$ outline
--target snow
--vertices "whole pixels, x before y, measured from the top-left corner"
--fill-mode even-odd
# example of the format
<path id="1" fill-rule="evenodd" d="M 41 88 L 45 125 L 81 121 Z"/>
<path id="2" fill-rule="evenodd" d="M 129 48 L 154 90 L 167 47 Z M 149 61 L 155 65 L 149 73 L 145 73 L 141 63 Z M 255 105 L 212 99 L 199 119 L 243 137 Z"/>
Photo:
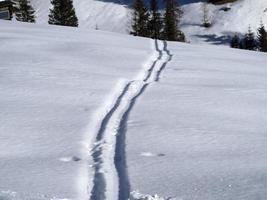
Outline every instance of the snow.
<path id="1" fill-rule="evenodd" d="M 51 27 L 1 21 L 1 48 L 0 52 L 1 58 L 0 70 L 1 78 L 0 94 L 1 108 L 0 117 L 1 121 L 0 132 L 0 191 L 7 191 L 16 192 L 17 199 L 36 199 L 44 196 L 48 199 L 56 198 L 63 199 L 81 199 L 88 194 L 87 189 L 93 169 L 88 169 L 88 165 L 93 164 L 89 155 L 89 148 L 94 138 L 89 129 L 98 108 L 105 107 L 105 101 L 109 102 L 118 94 L 113 94 L 111 88 L 116 87 L 126 80 L 136 76 L 149 54 L 154 52 L 150 49 L 150 40 L 136 38 L 128 36 L 97 31 L 84 31 L 72 28 Z M 7 195 L 1 193 L 0 198 Z"/>
<path id="2" fill-rule="evenodd" d="M 158 194 L 162 196 L 186 200 L 196 199 L 201 200 L 227 200 L 232 199 L 239 200 L 264 199 L 267 195 L 267 152 L 266 148 L 267 140 L 267 81 L 266 54 L 222 48 L 171 43 L 169 49 L 173 57 L 163 73 L 159 83 L 153 84 L 139 99 L 129 118 L 126 145 L 129 176 L 132 190 L 145 194 Z"/>
<path id="3" fill-rule="evenodd" d="M 197 45 L 157 41 L 109 32 L 34 24 L 0 21 L 1 58 L 0 69 L 0 189 L 0 200 L 124 200 L 128 198 L 135 200 L 193 200 L 254 200 L 264 199 L 267 195 L 267 136 L 267 83 L 266 54 L 207 45 Z"/>
<path id="4" fill-rule="evenodd" d="M 137 191 L 133 191 L 131 194 L 130 200 L 166 200 L 162 197 L 157 196 L 159 195 L 152 195 L 154 196 L 141 194 Z M 168 198 L 168 200 L 172 200 L 172 198 Z"/>
<path id="5" fill-rule="evenodd" d="M 118 1 L 109 1 L 87 0 L 74 0 L 74 6 L 77 16 L 79 20 L 79 26 L 83 28 L 105 30 L 122 33 L 128 33 L 130 27 L 127 25 L 130 19 L 129 10 L 126 5 L 122 4 Z M 36 9 L 37 23 L 42 24 L 47 24 L 48 20 L 49 9 L 51 6 L 50 0 L 31 0 L 34 8 Z"/>
<path id="6" fill-rule="evenodd" d="M 203 3 L 199 2 L 197 3 L 193 3 L 183 6 L 184 12 L 184 16 L 182 20 L 182 28 L 186 35 L 188 39 L 191 43 L 201 43 L 222 44 L 228 44 L 229 40 L 229 36 L 233 36 L 235 34 L 244 34 L 248 31 L 249 25 L 255 32 L 262 22 L 267 27 L 267 0 L 257 0 L 255 3 L 255 0 L 240 0 L 233 3 L 231 3 L 218 6 L 215 6 L 211 4 L 208 5 L 208 15 L 212 26 L 208 28 L 201 27 L 203 20 Z M 221 9 L 226 7 L 231 9 L 227 11 L 224 11 Z"/>

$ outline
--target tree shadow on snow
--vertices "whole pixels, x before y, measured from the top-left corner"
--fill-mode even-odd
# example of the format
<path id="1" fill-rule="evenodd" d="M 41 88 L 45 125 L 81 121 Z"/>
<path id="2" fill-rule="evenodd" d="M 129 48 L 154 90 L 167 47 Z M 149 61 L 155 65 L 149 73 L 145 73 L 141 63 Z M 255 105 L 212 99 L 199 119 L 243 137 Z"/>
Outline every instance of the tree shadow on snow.
<path id="1" fill-rule="evenodd" d="M 127 6 L 131 6 L 133 4 L 133 0 L 96 0 L 99 1 L 105 2 L 118 4 Z M 191 3 L 201 2 L 203 0 L 180 0 L 178 1 L 180 5 L 185 5 Z M 160 9 L 164 7 L 164 1 L 166 0 L 160 0 L 158 1 L 159 7 Z M 150 0 L 144 0 L 146 5 L 149 5 Z"/>
<path id="2" fill-rule="evenodd" d="M 234 34 L 229 34 L 229 33 L 222 36 L 219 36 L 215 34 L 199 35 L 194 35 L 194 36 L 199 38 L 204 39 L 205 42 L 210 43 L 216 45 L 225 45 L 230 44 L 231 39 Z"/>

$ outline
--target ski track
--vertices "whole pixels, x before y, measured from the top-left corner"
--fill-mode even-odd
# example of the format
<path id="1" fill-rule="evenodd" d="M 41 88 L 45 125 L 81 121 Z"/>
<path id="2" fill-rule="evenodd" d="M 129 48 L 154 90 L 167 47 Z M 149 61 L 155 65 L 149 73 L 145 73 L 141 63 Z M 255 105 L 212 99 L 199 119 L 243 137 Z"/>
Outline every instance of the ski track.
<path id="1" fill-rule="evenodd" d="M 118 96 L 114 104 L 100 122 L 100 127 L 96 134 L 95 144 L 91 151 L 91 155 L 93 159 L 95 172 L 93 180 L 93 187 L 90 196 L 90 200 L 128 200 L 130 197 L 130 185 L 127 168 L 125 146 L 127 127 L 127 122 L 130 114 L 137 100 L 146 90 L 150 83 L 158 82 L 161 74 L 167 65 L 171 60 L 172 56 L 167 48 L 167 41 L 162 41 L 154 40 L 153 49 L 157 52 L 157 56 L 151 60 L 151 65 L 147 66 L 145 70 L 142 70 L 143 78 L 134 80 L 127 83 L 124 88 Z"/>

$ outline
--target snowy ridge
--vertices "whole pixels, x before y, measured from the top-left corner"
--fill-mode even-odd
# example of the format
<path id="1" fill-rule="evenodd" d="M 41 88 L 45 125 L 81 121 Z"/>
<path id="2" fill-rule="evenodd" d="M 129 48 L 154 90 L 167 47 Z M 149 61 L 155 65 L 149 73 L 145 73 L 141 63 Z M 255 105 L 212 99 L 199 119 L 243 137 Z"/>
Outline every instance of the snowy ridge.
<path id="1" fill-rule="evenodd" d="M 130 195 L 130 185 L 127 171 L 125 149 L 125 137 L 127 129 L 127 121 L 130 113 L 137 100 L 143 93 L 149 84 L 159 80 L 161 73 L 171 58 L 165 41 L 159 43 L 156 39 L 153 43 L 154 50 L 158 55 L 154 57 L 157 54 L 153 54 L 148 63 L 153 63 L 146 68 L 142 70 L 135 80 L 127 82 L 126 84 L 117 98 L 114 104 L 102 119 L 96 137 L 95 145 L 92 150 L 92 157 L 93 157 L 95 173 L 93 182 L 93 186 L 90 199 L 93 200 L 106 200 L 104 199 L 115 200 L 117 199 L 122 200 L 128 199 Z M 142 79 L 141 74 L 143 74 Z"/>

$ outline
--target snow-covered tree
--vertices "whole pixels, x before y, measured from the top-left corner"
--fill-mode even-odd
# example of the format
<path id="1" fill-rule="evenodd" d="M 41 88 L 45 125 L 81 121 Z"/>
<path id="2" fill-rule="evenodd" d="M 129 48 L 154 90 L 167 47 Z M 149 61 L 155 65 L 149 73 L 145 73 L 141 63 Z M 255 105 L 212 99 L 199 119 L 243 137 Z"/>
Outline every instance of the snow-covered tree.
<path id="1" fill-rule="evenodd" d="M 16 8 L 16 19 L 19 21 L 25 22 L 29 22 L 34 23 L 35 21 L 35 11 L 31 5 L 30 1 L 28 0 L 18 0 Z"/>
<path id="2" fill-rule="evenodd" d="M 76 15 L 75 10 L 73 6 L 73 1 L 71 0 L 51 0 L 51 5 L 52 3 L 53 7 L 54 8 L 50 9 L 49 19 L 48 23 L 51 24 L 56 25 L 69 26 L 78 27 L 78 19 Z"/>

